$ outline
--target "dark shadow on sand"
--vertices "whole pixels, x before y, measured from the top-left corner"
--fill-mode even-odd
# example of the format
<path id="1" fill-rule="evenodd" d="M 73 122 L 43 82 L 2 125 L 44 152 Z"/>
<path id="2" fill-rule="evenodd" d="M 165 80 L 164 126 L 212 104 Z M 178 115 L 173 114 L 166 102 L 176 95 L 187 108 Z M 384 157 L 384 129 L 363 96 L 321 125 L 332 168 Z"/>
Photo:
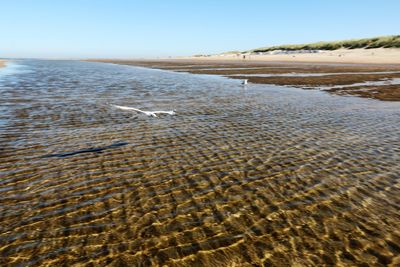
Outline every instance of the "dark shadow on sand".
<path id="1" fill-rule="evenodd" d="M 50 158 L 55 157 L 62 158 L 72 156 L 79 154 L 88 153 L 100 153 L 105 150 L 119 147 L 129 144 L 126 142 L 119 142 L 107 146 L 97 147 L 96 147 L 70 152 L 61 153 L 44 155 L 45 156 L 41 156 L 41 158 Z"/>

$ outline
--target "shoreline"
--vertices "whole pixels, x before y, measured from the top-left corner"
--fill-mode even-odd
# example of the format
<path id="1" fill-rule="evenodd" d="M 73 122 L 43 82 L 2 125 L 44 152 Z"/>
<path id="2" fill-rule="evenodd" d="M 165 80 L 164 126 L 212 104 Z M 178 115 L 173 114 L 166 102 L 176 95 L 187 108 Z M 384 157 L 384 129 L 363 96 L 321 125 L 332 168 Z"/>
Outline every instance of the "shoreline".
<path id="1" fill-rule="evenodd" d="M 345 63 L 341 62 L 330 63 L 324 62 L 319 63 L 270 61 L 238 60 L 228 60 L 220 58 L 216 59 L 193 58 L 176 58 L 172 59 L 144 60 L 115 60 L 105 59 L 87 60 L 89 61 L 146 67 L 157 69 L 161 69 L 178 72 L 186 72 L 194 74 L 199 74 L 218 75 L 234 79 L 247 80 L 252 83 L 266 84 L 295 87 L 307 89 L 323 90 L 330 93 L 338 95 L 349 95 L 388 101 L 400 101 L 400 64 Z"/>

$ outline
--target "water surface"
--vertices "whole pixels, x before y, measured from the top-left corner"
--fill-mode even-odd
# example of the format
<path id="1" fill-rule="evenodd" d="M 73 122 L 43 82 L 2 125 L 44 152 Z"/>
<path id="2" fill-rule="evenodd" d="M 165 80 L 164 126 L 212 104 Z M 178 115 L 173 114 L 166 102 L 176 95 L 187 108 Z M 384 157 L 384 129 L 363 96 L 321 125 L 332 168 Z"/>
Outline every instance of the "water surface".
<path id="1" fill-rule="evenodd" d="M 110 64 L 66 61 L 20 61 L 21 70 L 0 78 L 0 265 L 23 266 L 45 265 L 138 266 L 295 266 L 347 265 L 380 266 L 400 263 L 400 103 L 330 95 L 324 92 L 253 84 L 243 87 L 239 81 L 215 76 L 178 73 Z M 111 104 L 129 106 L 147 110 L 175 110 L 178 115 L 155 118 L 111 108 Z"/>

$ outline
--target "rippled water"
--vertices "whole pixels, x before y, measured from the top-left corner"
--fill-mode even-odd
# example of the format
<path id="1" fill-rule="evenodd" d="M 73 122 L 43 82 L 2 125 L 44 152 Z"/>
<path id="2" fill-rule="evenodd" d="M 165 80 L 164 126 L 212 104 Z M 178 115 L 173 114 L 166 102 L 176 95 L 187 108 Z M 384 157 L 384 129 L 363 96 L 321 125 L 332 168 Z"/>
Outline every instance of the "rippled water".
<path id="1" fill-rule="evenodd" d="M 241 86 L 240 81 L 214 76 L 188 74 L 98 63 L 59 61 L 19 61 L 20 69 L 0 79 L 0 265 L 23 266 L 41 265 L 138 266 L 289 266 L 353 265 L 368 266 L 398 265 L 400 260 L 400 103 L 330 95 L 324 92 L 259 85 Z M 135 107 L 147 110 L 175 110 L 178 115 L 155 118 L 111 108 L 111 104 Z"/>

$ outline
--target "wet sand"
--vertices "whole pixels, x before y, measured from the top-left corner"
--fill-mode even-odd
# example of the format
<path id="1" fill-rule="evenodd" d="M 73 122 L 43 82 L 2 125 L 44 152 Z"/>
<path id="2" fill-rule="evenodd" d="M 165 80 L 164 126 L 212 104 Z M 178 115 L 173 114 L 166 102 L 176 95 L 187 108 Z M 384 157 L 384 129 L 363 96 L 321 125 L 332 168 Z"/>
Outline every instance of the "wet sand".
<path id="1" fill-rule="evenodd" d="M 5 65 L 5 61 L 4 60 L 0 60 L 0 68 L 4 67 Z"/>
<path id="2" fill-rule="evenodd" d="M 235 79 L 248 79 L 250 83 L 270 84 L 303 88 L 308 89 L 319 89 L 323 86 L 325 91 L 341 95 L 353 95 L 381 100 L 396 101 L 400 100 L 400 84 L 391 84 L 391 80 L 400 78 L 400 64 L 354 64 L 332 63 L 276 62 L 270 62 L 246 60 L 226 60 L 172 59 L 170 60 L 95 60 L 98 61 L 119 64 L 140 66 L 182 72 L 186 72 L 198 74 L 209 74 L 226 76 Z M 357 87 L 354 85 L 360 83 L 368 83 L 365 85 Z M 382 83 L 382 80 L 386 82 L 377 86 L 374 82 Z M 340 88 L 333 88 L 338 85 L 344 85 Z M 327 75 L 312 76 L 316 74 L 325 74 Z M 262 77 L 267 74 L 270 77 Z M 296 78 L 296 74 L 301 75 Z"/>

